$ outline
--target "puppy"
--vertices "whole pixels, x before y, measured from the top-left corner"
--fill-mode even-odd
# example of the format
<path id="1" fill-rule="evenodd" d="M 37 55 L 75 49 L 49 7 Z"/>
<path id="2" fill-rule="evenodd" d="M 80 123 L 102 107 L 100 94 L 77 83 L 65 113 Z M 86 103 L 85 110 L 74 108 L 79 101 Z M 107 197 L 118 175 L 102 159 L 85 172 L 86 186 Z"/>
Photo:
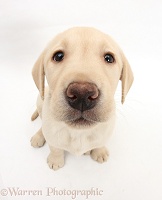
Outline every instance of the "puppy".
<path id="1" fill-rule="evenodd" d="M 50 153 L 47 159 L 49 167 L 56 170 L 64 166 L 64 150 L 76 155 L 89 154 L 95 160 L 101 163 L 107 161 L 108 153 L 105 145 L 108 138 L 113 130 L 115 122 L 115 107 L 114 96 L 119 79 L 122 83 L 122 96 L 121 101 L 124 103 L 125 98 L 133 82 L 133 73 L 127 60 L 119 46 L 113 41 L 111 37 L 93 28 L 77 27 L 68 30 L 58 35 L 49 43 L 36 62 L 33 68 L 32 75 L 40 94 L 37 100 L 37 109 L 32 116 L 32 120 L 36 119 L 39 115 L 42 120 L 42 126 L 38 132 L 31 138 L 31 145 L 34 147 L 42 147 L 46 140 L 50 149 Z M 48 84 L 45 90 L 45 76 Z"/>

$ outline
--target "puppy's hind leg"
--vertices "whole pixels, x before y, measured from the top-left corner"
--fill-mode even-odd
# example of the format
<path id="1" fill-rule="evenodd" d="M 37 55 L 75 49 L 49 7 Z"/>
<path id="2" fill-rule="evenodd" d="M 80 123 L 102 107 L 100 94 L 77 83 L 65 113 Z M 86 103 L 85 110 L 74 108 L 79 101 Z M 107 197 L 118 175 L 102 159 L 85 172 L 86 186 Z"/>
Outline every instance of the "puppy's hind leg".
<path id="1" fill-rule="evenodd" d="M 46 142 L 42 132 L 42 128 L 40 128 L 36 134 L 32 137 L 30 141 L 32 146 L 36 148 L 42 147 L 44 144 Z"/>
<path id="2" fill-rule="evenodd" d="M 31 117 L 31 121 L 34 121 L 39 115 L 37 108 L 34 113 L 33 113 Z"/>

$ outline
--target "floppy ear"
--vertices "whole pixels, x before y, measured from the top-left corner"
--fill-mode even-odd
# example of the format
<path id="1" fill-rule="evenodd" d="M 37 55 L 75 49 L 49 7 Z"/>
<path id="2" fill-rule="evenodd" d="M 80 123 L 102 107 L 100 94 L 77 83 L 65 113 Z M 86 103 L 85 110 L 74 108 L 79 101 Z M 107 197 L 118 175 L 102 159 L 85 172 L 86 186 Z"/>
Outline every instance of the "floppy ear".
<path id="1" fill-rule="evenodd" d="M 129 64 L 124 54 L 123 53 L 122 51 L 122 58 L 123 66 L 121 75 L 120 79 L 122 82 L 122 96 L 121 100 L 122 104 L 124 103 L 125 99 L 126 96 L 132 84 L 134 79 L 133 74 L 133 73 Z"/>
<path id="2" fill-rule="evenodd" d="M 44 53 L 42 53 L 34 65 L 33 69 L 32 70 L 32 75 L 35 83 L 40 93 L 41 98 L 44 99 L 44 86 L 45 82 L 44 84 L 45 80 L 44 65 L 43 61 L 44 59 Z"/>

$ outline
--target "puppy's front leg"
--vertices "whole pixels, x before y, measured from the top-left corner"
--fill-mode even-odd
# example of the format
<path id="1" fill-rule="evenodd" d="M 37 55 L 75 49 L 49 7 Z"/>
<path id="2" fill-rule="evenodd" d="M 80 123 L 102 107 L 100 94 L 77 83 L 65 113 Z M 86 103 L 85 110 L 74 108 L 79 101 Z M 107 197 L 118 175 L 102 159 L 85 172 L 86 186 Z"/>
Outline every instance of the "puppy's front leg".
<path id="1" fill-rule="evenodd" d="M 56 170 L 64 166 L 64 150 L 58 149 L 51 146 L 49 146 L 49 147 L 51 151 L 47 159 L 47 162 L 50 168 L 54 170 Z"/>
<path id="2" fill-rule="evenodd" d="M 98 148 L 91 150 L 90 154 L 92 159 L 100 163 L 106 162 L 108 158 L 108 152 L 106 148 L 107 147 L 101 147 L 103 148 Z"/>

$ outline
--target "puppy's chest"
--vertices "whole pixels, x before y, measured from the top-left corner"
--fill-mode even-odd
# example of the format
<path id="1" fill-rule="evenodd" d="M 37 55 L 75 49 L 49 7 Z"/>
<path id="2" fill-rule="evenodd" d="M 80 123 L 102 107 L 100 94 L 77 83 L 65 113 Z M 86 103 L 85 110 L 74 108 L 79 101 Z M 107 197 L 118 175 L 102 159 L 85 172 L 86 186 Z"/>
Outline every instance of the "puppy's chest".
<path id="1" fill-rule="evenodd" d="M 77 155 L 81 155 L 86 152 L 93 148 L 94 148 L 100 144 L 101 143 L 100 139 L 96 133 L 88 133 L 85 131 L 84 130 L 78 133 L 78 131 L 74 132 L 76 131 L 70 133 L 66 135 L 68 137 L 62 142 L 61 146 L 62 145 L 70 152 Z"/>
<path id="2" fill-rule="evenodd" d="M 94 132 L 92 133 L 91 131 L 89 132 L 83 130 L 83 131 L 68 130 L 67 128 L 62 128 L 61 130 L 57 131 L 54 129 L 48 130 L 48 132 L 44 130 L 43 132 L 48 144 L 57 148 L 63 149 L 70 152 L 71 153 L 77 155 L 81 155 L 86 152 L 101 145 L 101 143 L 104 141 L 101 141 L 101 137 L 98 136 L 100 135 Z"/>

